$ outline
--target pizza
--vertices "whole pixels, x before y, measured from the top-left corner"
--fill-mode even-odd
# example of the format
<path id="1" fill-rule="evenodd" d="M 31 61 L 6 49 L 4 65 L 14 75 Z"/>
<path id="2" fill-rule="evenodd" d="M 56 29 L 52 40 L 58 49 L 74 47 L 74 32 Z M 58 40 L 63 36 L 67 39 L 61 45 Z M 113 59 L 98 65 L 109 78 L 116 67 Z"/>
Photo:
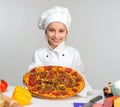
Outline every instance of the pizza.
<path id="1" fill-rule="evenodd" d="M 65 98 L 76 95 L 77 94 L 81 91 L 82 91 L 85 86 L 85 83 L 83 77 L 76 71 L 70 68 L 61 66 L 38 66 L 40 67 L 36 67 L 26 73 L 23 77 L 23 81 L 26 86 L 30 92 L 31 92 L 33 96 L 41 97 L 52 98 Z"/>

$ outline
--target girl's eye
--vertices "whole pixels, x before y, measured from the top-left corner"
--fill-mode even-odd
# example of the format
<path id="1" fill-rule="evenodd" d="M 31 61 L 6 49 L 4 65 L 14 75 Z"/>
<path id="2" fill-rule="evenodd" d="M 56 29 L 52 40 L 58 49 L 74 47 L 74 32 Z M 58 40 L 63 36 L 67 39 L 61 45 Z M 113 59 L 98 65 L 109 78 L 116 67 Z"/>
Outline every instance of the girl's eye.
<path id="1" fill-rule="evenodd" d="M 50 33 L 51 32 L 55 31 L 53 29 L 49 29 Z"/>
<path id="2" fill-rule="evenodd" d="M 46 29 L 50 32 L 53 32 L 55 30 L 51 28 Z"/>
<path id="3" fill-rule="evenodd" d="M 63 32 L 64 32 L 63 28 L 62 30 L 58 31 L 62 33 Z"/>

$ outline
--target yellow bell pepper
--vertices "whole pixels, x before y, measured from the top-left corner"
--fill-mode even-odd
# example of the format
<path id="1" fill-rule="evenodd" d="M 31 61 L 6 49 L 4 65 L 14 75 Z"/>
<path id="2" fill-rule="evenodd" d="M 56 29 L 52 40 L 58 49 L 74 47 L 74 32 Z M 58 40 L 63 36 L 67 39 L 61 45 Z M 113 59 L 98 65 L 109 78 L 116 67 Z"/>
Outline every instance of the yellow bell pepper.
<path id="1" fill-rule="evenodd" d="M 12 98 L 18 102 L 18 103 L 22 105 L 26 105 L 30 104 L 31 98 L 32 100 L 32 95 L 31 94 L 28 90 L 21 86 L 16 86 L 14 89 L 14 91 L 12 95 Z"/>

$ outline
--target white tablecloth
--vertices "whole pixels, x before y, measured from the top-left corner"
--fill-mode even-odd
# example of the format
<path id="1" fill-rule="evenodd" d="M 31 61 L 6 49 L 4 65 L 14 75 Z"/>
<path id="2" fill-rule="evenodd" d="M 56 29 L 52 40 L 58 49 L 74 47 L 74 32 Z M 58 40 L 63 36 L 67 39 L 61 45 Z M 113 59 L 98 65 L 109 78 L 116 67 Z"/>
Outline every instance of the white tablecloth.
<path id="1" fill-rule="evenodd" d="M 91 90 L 91 91 L 88 95 L 87 97 L 81 97 L 77 95 L 69 98 L 64 99 L 60 99 L 54 100 L 56 99 L 52 100 L 48 99 L 44 99 L 32 97 L 31 103 L 28 105 L 24 107 L 74 107 L 73 103 L 77 102 L 77 103 L 81 102 L 79 103 L 86 103 L 87 102 L 92 98 L 96 97 L 98 95 L 102 95 L 103 97 L 103 93 L 102 90 Z M 4 94 L 11 97 L 15 87 L 13 86 L 8 86 L 8 87 L 7 91 L 2 94 Z M 102 103 L 103 100 L 98 101 Z"/>

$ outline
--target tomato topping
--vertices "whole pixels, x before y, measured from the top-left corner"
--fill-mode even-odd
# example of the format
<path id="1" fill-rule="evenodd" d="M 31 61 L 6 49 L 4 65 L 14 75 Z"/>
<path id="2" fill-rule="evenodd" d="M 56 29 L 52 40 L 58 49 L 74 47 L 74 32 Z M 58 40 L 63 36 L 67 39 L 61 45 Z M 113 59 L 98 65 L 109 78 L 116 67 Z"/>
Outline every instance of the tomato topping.
<path id="1" fill-rule="evenodd" d="M 29 81 L 29 85 L 32 86 L 36 85 L 35 84 L 35 82 L 33 78 L 32 77 Z"/>
<path id="2" fill-rule="evenodd" d="M 60 95 L 60 92 L 53 92 L 53 95 L 58 96 Z"/>
<path id="3" fill-rule="evenodd" d="M 71 68 L 66 68 L 66 72 L 70 73 L 72 70 Z"/>
<path id="4" fill-rule="evenodd" d="M 36 72 L 36 69 L 34 68 L 30 71 L 32 72 Z"/>
<path id="5" fill-rule="evenodd" d="M 75 88 L 73 88 L 72 91 L 76 92 L 79 91 Z"/>

